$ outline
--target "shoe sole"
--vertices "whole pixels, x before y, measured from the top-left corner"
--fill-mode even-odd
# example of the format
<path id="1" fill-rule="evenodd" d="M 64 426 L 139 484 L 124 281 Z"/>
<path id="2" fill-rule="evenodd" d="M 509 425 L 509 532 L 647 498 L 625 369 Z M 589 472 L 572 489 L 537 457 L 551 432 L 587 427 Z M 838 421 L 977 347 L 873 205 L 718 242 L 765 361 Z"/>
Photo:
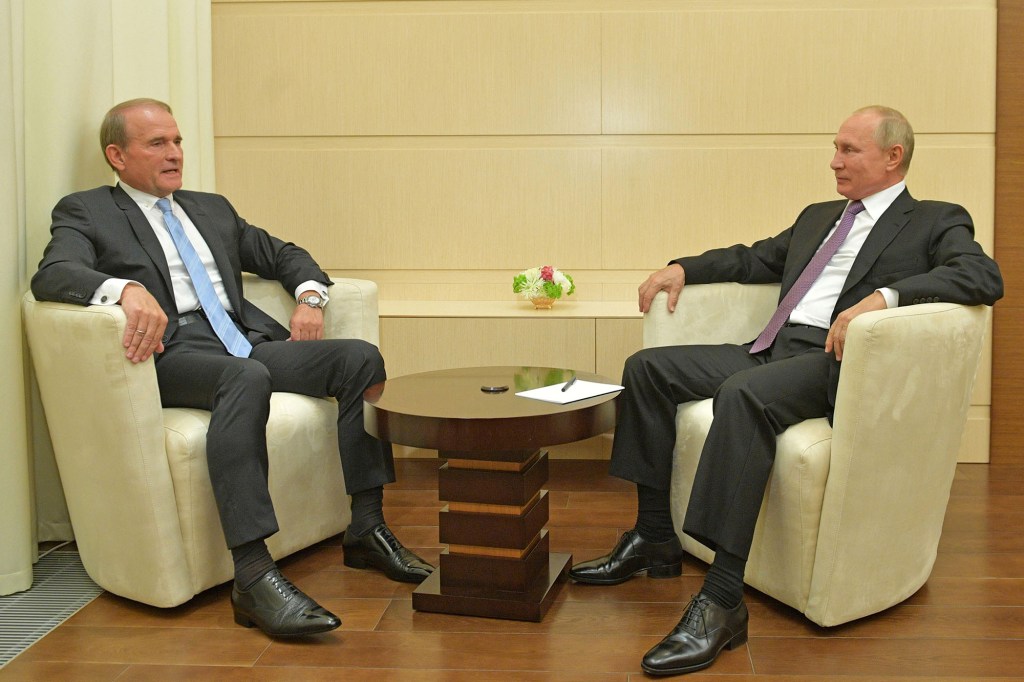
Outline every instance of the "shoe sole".
<path id="1" fill-rule="evenodd" d="M 348 552 L 345 552 L 343 558 L 344 565 L 351 568 L 363 569 L 370 568 L 380 568 L 376 566 L 372 566 L 363 556 L 349 556 Z"/>
<path id="2" fill-rule="evenodd" d="M 669 564 L 640 569 L 622 578 L 610 579 L 595 579 L 575 576 L 570 569 L 569 576 L 572 580 L 582 584 L 605 585 L 615 585 L 623 583 L 629 580 L 635 576 L 646 572 L 648 577 L 656 579 L 662 579 L 678 577 L 682 575 L 682 561 L 676 564 Z"/>
<path id="3" fill-rule="evenodd" d="M 705 669 L 711 666 L 717 659 L 723 649 L 733 650 L 746 643 L 748 638 L 747 631 L 736 635 L 722 646 L 709 661 L 697 665 L 670 669 L 656 669 L 648 667 L 641 662 L 641 667 L 645 673 L 654 676 L 670 676 L 690 673 Z"/>
<path id="4" fill-rule="evenodd" d="M 340 627 L 341 622 L 334 626 L 328 626 L 300 633 L 293 633 L 277 634 L 267 632 L 261 628 L 253 620 L 242 614 L 234 612 L 234 621 L 236 624 L 246 628 L 253 628 L 260 629 L 263 633 L 269 637 L 278 638 L 296 638 L 319 634 L 332 631 Z"/>

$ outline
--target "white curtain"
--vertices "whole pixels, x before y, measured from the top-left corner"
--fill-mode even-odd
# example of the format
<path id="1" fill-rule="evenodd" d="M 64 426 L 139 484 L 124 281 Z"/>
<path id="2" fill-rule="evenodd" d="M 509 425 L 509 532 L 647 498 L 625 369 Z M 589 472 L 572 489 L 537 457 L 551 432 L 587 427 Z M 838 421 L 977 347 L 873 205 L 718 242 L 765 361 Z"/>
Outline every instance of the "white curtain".
<path id="1" fill-rule="evenodd" d="M 0 378 L 5 386 L 0 465 L 0 595 L 27 588 L 31 582 L 31 563 L 35 556 L 35 537 L 41 540 L 71 539 L 71 530 L 41 408 L 22 347 L 19 302 L 47 242 L 50 209 L 62 195 L 113 182 L 98 143 L 98 125 L 104 113 L 116 102 L 143 96 L 166 100 L 172 107 L 186 143 L 185 185 L 191 189 L 214 190 L 212 113 L 210 0 L 0 0 L 0 41 L 4 44 L 0 96 L 14 103 L 13 114 L 0 107 L 0 198 L 4 219 L 2 257 L 6 259 L 3 292 L 8 325 L 0 323 Z"/>
<path id="2" fill-rule="evenodd" d="M 0 256 L 3 260 L 0 294 L 2 298 L 0 328 L 0 386 L 4 386 L 3 407 L 0 411 L 0 594 L 7 594 L 29 588 L 32 582 L 31 564 L 35 554 L 33 540 L 28 432 L 26 421 L 26 389 L 20 317 L 20 299 L 27 282 L 25 255 L 24 157 L 23 138 L 24 109 L 23 52 L 23 22 L 24 0 L 4 0 L 0 6 L 0 102 L 5 102 L 0 107 L 0 214 L 3 222 L 0 231 Z"/>

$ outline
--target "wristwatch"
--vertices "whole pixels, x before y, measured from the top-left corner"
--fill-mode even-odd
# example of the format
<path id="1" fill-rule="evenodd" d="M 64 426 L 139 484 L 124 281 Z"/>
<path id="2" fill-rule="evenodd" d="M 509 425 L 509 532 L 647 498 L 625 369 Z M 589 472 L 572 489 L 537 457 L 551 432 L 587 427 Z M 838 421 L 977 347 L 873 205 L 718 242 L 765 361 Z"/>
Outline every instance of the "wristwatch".
<path id="1" fill-rule="evenodd" d="M 313 308 L 323 308 L 327 302 L 324 298 L 314 294 L 308 295 L 298 299 L 298 303 L 307 305 Z"/>

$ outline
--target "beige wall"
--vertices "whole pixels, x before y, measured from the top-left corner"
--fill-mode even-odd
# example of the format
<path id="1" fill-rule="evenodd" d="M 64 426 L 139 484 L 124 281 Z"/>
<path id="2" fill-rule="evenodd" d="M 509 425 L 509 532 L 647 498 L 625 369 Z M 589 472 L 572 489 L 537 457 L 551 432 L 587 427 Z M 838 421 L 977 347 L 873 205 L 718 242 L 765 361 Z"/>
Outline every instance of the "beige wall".
<path id="1" fill-rule="evenodd" d="M 900 108 L 916 126 L 919 146 L 908 182 L 915 196 L 960 202 L 972 211 L 983 246 L 993 247 L 996 0 L 645 0 L 618 2 L 595 0 L 416 2 L 277 2 L 213 1 L 214 124 L 218 188 L 250 219 L 309 247 L 328 270 L 374 279 L 382 286 L 382 346 L 394 375 L 453 363 L 455 338 L 472 345 L 475 362 L 504 362 L 511 340 L 550 335 L 558 350 L 515 344 L 524 365 L 554 358 L 582 369 L 597 369 L 601 345 L 603 366 L 612 376 L 639 339 L 637 319 L 601 322 L 578 308 L 582 303 L 631 300 L 642 276 L 674 257 L 729 243 L 746 242 L 785 229 L 805 203 L 836 197 L 828 165 L 835 128 L 851 110 L 877 102 Z M 577 277 L 579 305 L 559 303 L 565 318 L 540 320 L 526 309 L 505 320 L 483 320 L 460 303 L 441 316 L 391 315 L 389 306 L 408 314 L 410 300 L 511 301 L 510 278 L 517 270 L 552 262 Z M 989 372 L 984 371 L 974 398 L 965 459 L 987 459 Z"/>

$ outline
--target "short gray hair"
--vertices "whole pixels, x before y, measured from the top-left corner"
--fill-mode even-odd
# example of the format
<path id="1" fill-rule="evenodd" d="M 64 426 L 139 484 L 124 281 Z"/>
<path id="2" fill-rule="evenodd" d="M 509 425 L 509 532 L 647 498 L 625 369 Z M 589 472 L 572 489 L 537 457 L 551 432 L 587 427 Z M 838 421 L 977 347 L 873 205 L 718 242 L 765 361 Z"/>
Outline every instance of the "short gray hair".
<path id="1" fill-rule="evenodd" d="M 900 168 L 904 175 L 908 172 L 914 149 L 914 134 L 910 123 L 902 113 L 892 108 L 879 105 L 873 105 L 856 110 L 855 114 L 864 113 L 873 113 L 879 116 L 880 120 L 875 130 L 874 137 L 876 142 L 882 150 L 887 150 L 897 145 L 901 146 L 904 152 Z"/>

